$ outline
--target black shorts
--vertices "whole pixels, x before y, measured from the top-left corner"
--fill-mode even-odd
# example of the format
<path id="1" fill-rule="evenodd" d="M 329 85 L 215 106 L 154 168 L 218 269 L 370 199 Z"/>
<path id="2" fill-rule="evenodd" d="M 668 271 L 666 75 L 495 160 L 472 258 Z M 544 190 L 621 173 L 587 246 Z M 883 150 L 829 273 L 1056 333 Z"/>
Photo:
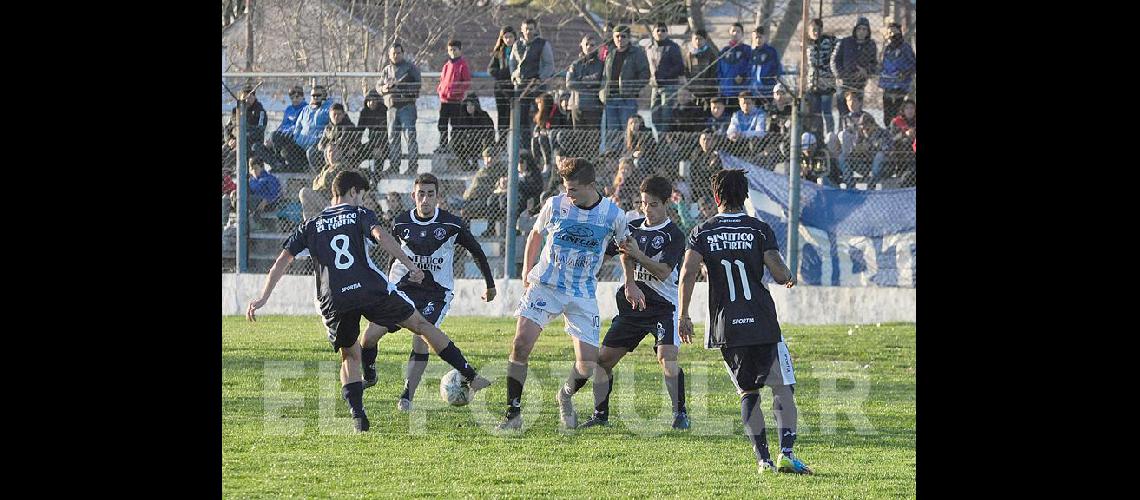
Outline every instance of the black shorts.
<path id="1" fill-rule="evenodd" d="M 783 374 L 778 356 L 778 343 L 765 344 L 735 347 L 721 347 L 722 356 L 730 377 L 739 392 L 755 390 L 766 385 L 785 385 Z M 787 362 L 790 370 L 790 358 Z"/>
<path id="2" fill-rule="evenodd" d="M 677 318 L 671 311 L 669 314 L 663 314 L 651 317 L 635 318 L 619 315 L 614 318 L 602 342 L 604 346 L 625 348 L 632 352 L 647 334 L 655 337 L 654 348 L 663 345 L 680 345 Z"/>
<path id="3" fill-rule="evenodd" d="M 383 297 L 379 302 L 344 312 L 334 314 L 330 317 L 325 317 L 324 323 L 328 329 L 328 338 L 334 351 L 346 347 L 351 347 L 358 339 L 360 332 L 360 320 L 361 316 L 391 331 L 399 329 L 397 324 L 406 320 L 416 311 L 413 307 L 399 292 L 393 291 L 387 297 Z"/>
<path id="4" fill-rule="evenodd" d="M 410 291 L 410 292 L 399 291 L 394 293 L 401 294 L 407 299 L 412 301 L 414 309 L 418 312 L 430 323 L 438 327 L 445 315 L 449 307 L 448 294 L 440 293 Z M 388 333 L 396 332 L 402 328 L 398 324 L 388 328 Z"/>

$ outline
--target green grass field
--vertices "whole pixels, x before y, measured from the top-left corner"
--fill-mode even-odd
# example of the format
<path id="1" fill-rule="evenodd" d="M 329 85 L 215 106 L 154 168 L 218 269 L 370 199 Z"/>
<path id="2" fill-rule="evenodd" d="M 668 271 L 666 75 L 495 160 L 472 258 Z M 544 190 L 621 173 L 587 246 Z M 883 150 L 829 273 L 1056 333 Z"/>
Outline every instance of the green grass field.
<path id="1" fill-rule="evenodd" d="M 255 324 L 237 316 L 223 318 L 223 494 L 228 497 L 429 497 L 766 497 L 793 498 L 915 497 L 916 328 L 915 324 L 783 326 L 795 363 L 800 426 L 796 454 L 816 470 L 816 475 L 759 474 L 740 419 L 739 398 L 727 376 L 718 351 L 701 349 L 702 331 L 681 351 L 692 430 L 672 432 L 668 397 L 648 338 L 616 367 L 610 427 L 560 433 L 554 394 L 568 372 L 574 352 L 560 320 L 547 327 L 532 354 L 523 405 L 525 433 L 505 438 L 489 432 L 504 411 L 506 357 L 514 329 L 514 318 L 448 317 L 442 326 L 474 365 L 496 382 L 467 407 L 451 408 L 439 400 L 438 381 L 451 368 L 433 354 L 410 415 L 395 410 L 411 341 L 407 329 L 387 336 L 380 343 L 378 385 L 365 391 L 365 405 L 373 427 L 369 433 L 356 435 L 340 392 L 337 362 L 318 317 L 264 316 Z M 770 446 L 778 452 L 769 390 L 761 390 Z M 593 407 L 589 383 L 574 398 L 580 421 L 585 421 Z"/>

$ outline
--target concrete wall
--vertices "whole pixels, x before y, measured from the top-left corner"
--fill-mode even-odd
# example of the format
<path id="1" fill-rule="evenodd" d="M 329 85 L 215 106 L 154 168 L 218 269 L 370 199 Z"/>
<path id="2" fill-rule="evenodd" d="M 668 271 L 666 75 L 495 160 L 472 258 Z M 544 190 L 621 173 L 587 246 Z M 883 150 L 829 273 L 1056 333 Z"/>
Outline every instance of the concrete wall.
<path id="1" fill-rule="evenodd" d="M 916 322 L 916 289 L 906 288 L 834 287 L 810 287 L 796 286 L 793 290 L 774 285 L 771 289 L 780 322 L 792 324 L 850 324 L 884 322 Z M 455 299 L 448 314 L 458 316 L 492 316 L 511 317 L 522 291 L 521 280 L 497 281 L 498 296 L 492 303 L 484 303 L 479 298 L 484 289 L 482 280 L 456 280 Z M 315 279 L 311 276 L 283 276 L 266 306 L 258 310 L 259 314 L 314 315 L 319 313 L 315 301 Z M 249 301 L 258 295 L 264 284 L 265 274 L 222 274 L 222 315 L 244 314 Z M 616 316 L 615 292 L 620 283 L 603 281 L 598 287 L 600 315 L 604 318 Z M 707 314 L 707 283 L 697 283 L 693 296 L 691 314 L 694 322 L 705 322 Z"/>

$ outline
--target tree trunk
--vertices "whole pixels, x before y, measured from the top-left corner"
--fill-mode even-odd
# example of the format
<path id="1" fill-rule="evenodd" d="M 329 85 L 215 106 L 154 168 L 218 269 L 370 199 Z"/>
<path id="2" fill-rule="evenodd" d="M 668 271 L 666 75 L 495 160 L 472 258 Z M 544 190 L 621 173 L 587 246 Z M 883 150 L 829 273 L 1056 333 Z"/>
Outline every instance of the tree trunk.
<path id="1" fill-rule="evenodd" d="M 252 0 L 245 0 L 246 20 L 246 57 L 245 72 L 252 72 L 254 52 L 253 41 L 253 17 Z"/>
<path id="2" fill-rule="evenodd" d="M 775 47 L 778 53 L 783 55 L 792 37 L 796 34 L 796 29 L 801 22 L 803 11 L 802 0 L 790 0 L 782 18 L 774 31 L 774 35 L 770 37 L 770 44 Z"/>
<path id="3" fill-rule="evenodd" d="M 909 0 L 902 0 L 902 18 L 901 23 L 905 39 L 913 46 L 915 44 L 914 37 L 914 24 L 912 7 Z"/>
<path id="4" fill-rule="evenodd" d="M 774 0 L 764 0 L 760 10 L 756 15 L 755 20 L 755 26 L 766 26 L 770 24 L 774 9 Z"/>
<path id="5" fill-rule="evenodd" d="M 883 0 L 883 4 L 882 17 L 885 19 L 889 18 L 890 14 L 890 7 L 893 0 Z"/>
<path id="6" fill-rule="evenodd" d="M 705 30 L 705 23 L 703 15 L 703 11 L 705 0 L 686 0 L 686 5 L 688 12 L 688 22 L 690 33 L 691 33 L 697 30 Z"/>

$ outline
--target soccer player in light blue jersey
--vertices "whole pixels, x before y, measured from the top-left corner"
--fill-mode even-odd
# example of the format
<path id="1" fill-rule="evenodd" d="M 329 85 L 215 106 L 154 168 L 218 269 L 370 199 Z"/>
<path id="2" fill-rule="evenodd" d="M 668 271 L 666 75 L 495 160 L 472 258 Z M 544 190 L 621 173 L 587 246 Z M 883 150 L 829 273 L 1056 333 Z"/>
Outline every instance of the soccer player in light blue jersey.
<path id="1" fill-rule="evenodd" d="M 508 407 L 504 421 L 497 426 L 498 430 L 521 429 L 521 400 L 529 355 L 541 331 L 550 320 L 561 313 L 565 319 L 567 332 L 573 339 L 576 360 L 565 386 L 559 389 L 558 398 L 562 426 L 572 429 L 578 425 L 570 397 L 586 383 L 597 362 L 600 332 L 600 320 L 596 294 L 597 273 L 602 265 L 607 245 L 612 241 L 628 245 L 629 231 L 624 211 L 611 200 L 602 196 L 595 184 L 595 167 L 583 158 L 562 158 L 558 166 L 558 174 L 562 177 L 565 193 L 546 200 L 527 239 L 524 256 L 523 277 L 525 289 L 515 315 L 518 319 L 508 365 Z M 645 309 L 645 296 L 635 284 L 633 263 L 623 257 L 626 297 L 633 306 Z"/>

